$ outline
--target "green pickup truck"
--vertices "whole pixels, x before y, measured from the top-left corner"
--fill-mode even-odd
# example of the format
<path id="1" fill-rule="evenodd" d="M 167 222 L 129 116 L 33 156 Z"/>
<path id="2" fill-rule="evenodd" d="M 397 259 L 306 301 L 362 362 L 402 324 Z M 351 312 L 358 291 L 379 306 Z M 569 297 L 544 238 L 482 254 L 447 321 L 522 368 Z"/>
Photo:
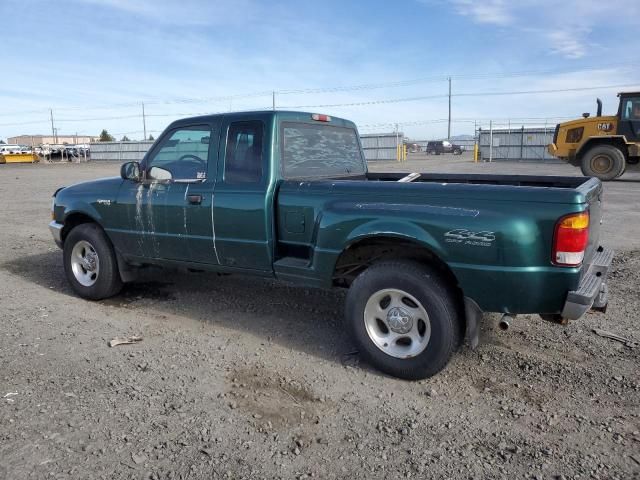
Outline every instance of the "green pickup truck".
<path id="1" fill-rule="evenodd" d="M 118 294 L 124 282 L 132 281 L 139 269 L 149 265 L 273 277 L 305 286 L 347 288 L 345 325 L 364 359 L 386 373 L 406 379 L 424 378 L 439 373 L 465 338 L 475 348 L 482 312 L 501 312 L 505 323 L 519 313 L 536 313 L 559 324 L 582 316 L 588 309 L 605 310 L 607 303 L 606 276 L 614 253 L 600 245 L 602 183 L 594 178 L 577 177 L 369 173 L 354 123 L 320 114 L 278 111 L 261 111 L 204 116 L 176 121 L 159 137 L 142 161 L 122 164 L 120 176 L 60 188 L 53 196 L 51 231 L 62 252 L 67 279 L 81 297 L 97 300 Z"/>

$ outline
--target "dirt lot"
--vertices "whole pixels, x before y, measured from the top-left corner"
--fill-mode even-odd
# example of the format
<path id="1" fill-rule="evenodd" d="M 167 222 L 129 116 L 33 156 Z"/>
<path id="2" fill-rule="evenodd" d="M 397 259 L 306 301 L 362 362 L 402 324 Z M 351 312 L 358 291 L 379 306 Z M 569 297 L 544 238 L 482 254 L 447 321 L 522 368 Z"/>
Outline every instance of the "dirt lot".
<path id="1" fill-rule="evenodd" d="M 64 278 L 60 255 L 47 230 L 51 194 L 57 186 L 118 173 L 118 165 L 89 163 L 80 165 L 0 165 L 0 317 L 0 479 L 55 478 L 102 479 L 297 478 L 572 478 L 619 479 L 640 478 L 640 346 L 628 346 L 593 334 L 592 328 L 605 329 L 640 343 L 638 281 L 640 270 L 640 175 L 636 172 L 606 185 L 604 241 L 618 250 L 610 282 L 611 298 L 607 314 L 590 314 L 566 327 L 549 324 L 534 316 L 519 316 L 507 333 L 496 328 L 497 316 L 485 315 L 479 349 L 462 348 L 444 372 L 431 380 L 410 383 L 386 377 L 361 364 L 341 329 L 344 294 L 337 291 L 318 291 L 253 278 L 155 273 L 130 286 L 115 299 L 93 303 L 76 298 Z M 374 164 L 373 169 L 510 173 L 579 173 L 567 165 L 473 164 L 465 157 L 412 158 L 404 164 Z M 140 344 L 108 348 L 107 341 L 121 335 L 142 335 Z"/>

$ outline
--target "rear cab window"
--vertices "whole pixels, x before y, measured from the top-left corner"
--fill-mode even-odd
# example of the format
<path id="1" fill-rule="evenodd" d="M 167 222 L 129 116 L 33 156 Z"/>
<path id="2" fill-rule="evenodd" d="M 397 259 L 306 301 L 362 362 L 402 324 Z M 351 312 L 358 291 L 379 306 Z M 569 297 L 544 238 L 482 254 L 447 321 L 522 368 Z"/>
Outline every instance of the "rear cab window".
<path id="1" fill-rule="evenodd" d="M 366 174 L 366 167 L 355 128 L 320 124 L 312 124 L 300 122 L 282 122 L 281 129 L 282 175 L 284 179 L 311 178 L 334 178 L 339 177 L 362 176 Z"/>

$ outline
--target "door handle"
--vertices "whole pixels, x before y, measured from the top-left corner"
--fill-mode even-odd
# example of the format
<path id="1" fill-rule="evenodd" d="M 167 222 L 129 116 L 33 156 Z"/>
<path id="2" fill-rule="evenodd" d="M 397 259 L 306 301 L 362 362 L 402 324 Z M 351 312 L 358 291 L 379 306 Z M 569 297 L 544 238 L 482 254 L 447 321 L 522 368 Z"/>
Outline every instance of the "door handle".
<path id="1" fill-rule="evenodd" d="M 201 204 L 203 198 L 202 195 L 198 194 L 196 195 L 188 195 L 187 198 L 189 203 L 192 204 L 197 205 Z"/>

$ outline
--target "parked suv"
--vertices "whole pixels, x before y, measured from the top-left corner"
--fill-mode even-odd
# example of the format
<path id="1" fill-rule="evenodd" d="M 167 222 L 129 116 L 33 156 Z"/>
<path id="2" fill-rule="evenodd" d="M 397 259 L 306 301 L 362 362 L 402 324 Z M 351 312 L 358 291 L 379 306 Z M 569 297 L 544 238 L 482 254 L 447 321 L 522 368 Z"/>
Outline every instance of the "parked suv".
<path id="1" fill-rule="evenodd" d="M 438 155 L 444 153 L 452 153 L 455 155 L 460 155 L 463 150 L 461 146 L 451 143 L 447 141 L 429 141 L 427 145 L 426 150 L 427 154 L 434 155 Z"/>

